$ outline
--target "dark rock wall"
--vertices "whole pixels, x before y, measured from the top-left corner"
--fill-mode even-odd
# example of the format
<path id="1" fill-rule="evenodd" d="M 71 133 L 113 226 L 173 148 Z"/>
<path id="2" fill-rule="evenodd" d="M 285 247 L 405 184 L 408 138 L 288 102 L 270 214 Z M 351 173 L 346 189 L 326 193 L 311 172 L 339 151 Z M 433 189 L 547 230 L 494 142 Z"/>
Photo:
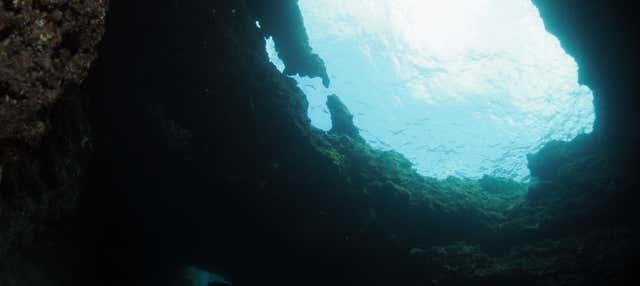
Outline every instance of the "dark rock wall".
<path id="1" fill-rule="evenodd" d="M 579 77 L 581 83 L 589 86 L 595 93 L 594 102 L 596 113 L 596 121 L 595 132 L 613 148 L 626 156 L 633 155 L 634 160 L 638 158 L 638 145 L 640 138 L 637 128 L 640 117 L 638 110 L 640 103 L 638 95 L 640 91 L 640 84 L 637 79 L 639 70 L 640 58 L 637 51 L 640 50 L 638 35 L 640 21 L 637 16 L 639 10 L 633 2 L 621 0 L 608 1 L 604 3 L 597 1 L 587 1 L 571 0 L 567 1 L 533 0 L 540 12 L 547 30 L 559 38 L 564 49 L 574 57 L 579 66 Z"/>
<path id="2" fill-rule="evenodd" d="M 247 1 L 253 17 L 259 22 L 261 29 L 261 33 L 265 36 L 274 38 L 276 49 L 280 58 L 282 59 L 286 66 L 284 73 L 288 75 L 292 75 L 297 74 L 301 76 L 320 77 L 325 87 L 329 87 L 330 81 L 323 60 L 316 54 L 312 52 L 304 25 L 291 23 L 303 23 L 302 15 L 298 7 L 298 0 L 277 0 L 273 1 L 253 0 Z"/>
<path id="3" fill-rule="evenodd" d="M 556 1 L 534 0 L 549 31 L 559 38 L 563 47 L 578 62 L 580 82 L 589 86 L 594 92 L 594 105 L 597 116 L 593 134 L 578 137 L 571 142 L 550 142 L 540 152 L 529 157 L 529 165 L 532 175 L 538 182 L 530 191 L 530 197 L 540 197 L 548 200 L 563 197 L 562 201 L 578 201 L 581 207 L 561 219 L 570 217 L 573 225 L 579 222 L 590 225 L 612 221 L 634 227 L 638 224 L 633 219 L 638 198 L 639 152 L 640 135 L 637 131 L 640 114 L 638 71 L 639 58 L 637 52 L 640 47 L 638 40 L 639 23 L 636 6 L 627 1 L 609 1 L 605 4 L 595 1 Z"/>
<path id="4" fill-rule="evenodd" d="M 75 210 L 80 193 L 84 191 L 83 180 L 91 154 L 93 139 L 87 113 L 89 99 L 92 95 L 81 85 L 97 55 L 97 46 L 103 34 L 107 1 L 27 0 L 0 0 L 0 258 L 0 285 L 21 285 L 4 270 L 13 268 L 28 251 L 14 251 L 23 248 L 29 249 L 50 230 L 67 214 Z M 34 273 L 25 272 L 26 276 Z"/>
<path id="5" fill-rule="evenodd" d="M 527 195 L 527 201 L 518 212 L 529 212 L 529 217 L 538 217 L 537 222 L 543 233 L 564 234 L 572 233 L 587 236 L 597 236 L 599 227 L 615 233 L 625 233 L 623 238 L 608 245 L 613 245 L 638 239 L 636 212 L 639 199 L 638 192 L 640 188 L 638 163 L 639 159 L 638 145 L 640 136 L 637 130 L 640 115 L 638 95 L 638 31 L 639 24 L 636 5 L 627 1 L 560 1 L 532 0 L 539 10 L 548 30 L 559 38 L 564 49 L 574 57 L 579 66 L 579 77 L 581 83 L 589 86 L 594 92 L 594 107 L 597 115 L 593 134 L 580 136 L 570 142 L 550 142 L 541 151 L 528 157 L 533 180 Z M 637 246 L 630 244 L 621 251 L 631 255 L 622 255 L 608 266 L 619 264 L 631 268 L 633 254 L 638 252 Z M 603 275 L 612 275 L 609 283 L 621 283 L 625 280 L 634 280 L 632 275 L 605 271 Z"/>

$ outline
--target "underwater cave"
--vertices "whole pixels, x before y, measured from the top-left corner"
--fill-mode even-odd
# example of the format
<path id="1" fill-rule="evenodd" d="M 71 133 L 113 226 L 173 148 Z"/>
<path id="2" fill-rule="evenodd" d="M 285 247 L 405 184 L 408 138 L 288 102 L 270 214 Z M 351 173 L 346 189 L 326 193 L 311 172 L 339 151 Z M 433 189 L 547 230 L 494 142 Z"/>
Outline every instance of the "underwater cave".
<path id="1" fill-rule="evenodd" d="M 229 285 L 525 285 L 637 285 L 634 262 L 639 255 L 637 209 L 639 200 L 640 122 L 638 12 L 627 0 L 467 0 L 140 0 L 134 1 L 0 0 L 0 286 L 151 285 L 184 286 Z"/>
<path id="2" fill-rule="evenodd" d="M 325 96 L 337 94 L 354 115 L 354 122 L 368 143 L 375 148 L 396 150 L 408 158 L 420 174 L 440 178 L 451 176 L 474 178 L 490 175 L 525 181 L 530 178 L 525 155 L 536 152 L 546 143 L 553 140 L 569 141 L 578 135 L 591 132 L 594 118 L 591 89 L 578 83 L 578 67 L 574 60 L 563 51 L 557 38 L 546 31 L 537 9 L 530 1 L 409 1 L 299 1 L 311 48 L 324 59 L 331 84 L 325 88 L 321 79 L 295 76 L 310 103 L 308 113 L 313 125 L 326 131 L 332 127 Z M 271 38 L 266 47 L 271 59 L 282 72 L 284 68 Z"/>

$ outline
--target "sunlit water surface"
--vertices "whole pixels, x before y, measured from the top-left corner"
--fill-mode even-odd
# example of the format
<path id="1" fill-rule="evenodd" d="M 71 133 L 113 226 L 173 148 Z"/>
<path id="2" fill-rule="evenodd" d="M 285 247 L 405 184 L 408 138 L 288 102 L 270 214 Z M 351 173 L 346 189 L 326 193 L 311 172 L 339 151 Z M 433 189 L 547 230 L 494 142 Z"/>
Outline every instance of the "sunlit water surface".
<path id="1" fill-rule="evenodd" d="M 488 174 L 524 180 L 529 176 L 525 154 L 537 151 L 544 143 L 554 139 L 569 140 L 581 133 L 591 133 L 594 119 L 592 93 L 588 87 L 579 85 L 577 81 L 577 66 L 574 60 L 564 52 L 558 40 L 546 31 L 536 7 L 527 0 L 299 0 L 312 47 L 325 61 L 331 81 L 331 88 L 323 88 L 320 79 L 296 78 L 310 101 L 309 116 L 314 126 L 326 130 L 330 129 L 331 124 L 325 103 L 327 94 L 337 94 L 353 113 L 355 123 L 361 130 L 361 135 L 375 148 L 397 150 L 412 161 L 418 172 L 424 175 L 442 178 L 452 175 L 475 178 Z M 266 46 L 271 59 L 280 70 L 283 66 L 270 40 Z"/>

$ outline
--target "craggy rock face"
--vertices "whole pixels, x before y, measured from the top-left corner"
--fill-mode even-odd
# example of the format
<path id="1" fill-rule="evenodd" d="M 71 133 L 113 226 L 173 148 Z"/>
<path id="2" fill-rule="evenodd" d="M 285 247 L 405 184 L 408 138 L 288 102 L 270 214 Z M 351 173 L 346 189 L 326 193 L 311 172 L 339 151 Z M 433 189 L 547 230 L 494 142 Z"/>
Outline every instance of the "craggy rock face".
<path id="1" fill-rule="evenodd" d="M 541 180 L 526 197 L 525 186 L 488 178 L 478 181 L 453 178 L 441 181 L 419 176 L 399 153 L 375 150 L 357 138 L 347 109 L 336 101 L 332 113 L 350 132 L 322 132 L 310 126 L 305 96 L 292 79 L 279 72 L 266 58 L 264 35 L 272 35 L 288 69 L 285 73 L 321 77 L 328 84 L 322 60 L 310 48 L 295 0 L 248 0 L 112 1 L 101 61 L 84 85 L 79 86 L 95 56 L 95 47 L 103 31 L 105 1 L 0 1 L 0 258 L 10 249 L 29 249 L 33 257 L 0 259 L 0 285 L 164 285 L 174 268 L 195 263 L 224 267 L 237 284 L 332 285 L 579 285 L 581 280 L 609 284 L 625 269 L 632 222 L 619 220 L 621 203 L 636 188 L 625 175 L 612 182 L 608 154 L 593 154 L 591 140 L 584 140 L 580 150 L 568 145 L 580 142 L 553 144 L 529 159 L 533 174 Z M 75 255 L 83 259 L 65 269 L 42 248 L 31 247 L 30 239 L 42 229 L 43 221 L 55 222 L 66 209 L 75 209 L 77 195 L 84 190 L 77 221 L 59 239 L 70 244 L 55 253 L 64 258 Z M 27 266 L 34 258 L 51 273 L 85 274 L 79 280 L 40 283 Z M 88 186 L 79 185 L 91 149 L 96 149 Z M 2 278 L 4 273 L 19 273 L 32 283 Z M 86 106 L 91 95 L 91 134 Z M 97 273 L 84 271 L 97 262 Z"/>
<path id="2" fill-rule="evenodd" d="M 153 266 L 148 274 L 131 271 L 140 265 L 174 263 L 186 253 L 195 253 L 189 258 L 234 269 L 233 280 L 246 285 L 285 280 L 282 284 L 317 285 L 427 285 L 435 279 L 424 275 L 426 269 L 434 272 L 438 285 L 473 285 L 482 280 L 493 285 L 513 285 L 514 280 L 531 279 L 530 285 L 540 285 L 552 275 L 559 279 L 574 275 L 587 279 L 600 275 L 584 271 L 590 267 L 563 268 L 566 261 L 581 263 L 576 255 L 549 267 L 554 273 L 538 271 L 547 262 L 539 259 L 521 267 L 514 263 L 532 252 L 529 246 L 542 237 L 580 236 L 577 226 L 591 223 L 591 213 L 565 211 L 603 209 L 603 221 L 610 221 L 609 205 L 589 207 L 588 202 L 598 201 L 600 187 L 588 193 L 586 198 L 574 201 L 572 196 L 593 181 L 581 161 L 566 168 L 564 161 L 583 154 L 566 154 L 555 166 L 531 161 L 542 180 L 530 199 L 522 195 L 526 187 L 487 178 L 480 182 L 452 178 L 442 181 L 419 176 L 399 153 L 376 151 L 361 141 L 337 132 L 324 133 L 311 127 L 306 116 L 307 101 L 293 80 L 279 72 L 266 58 L 264 35 L 272 35 L 279 53 L 289 69 L 286 73 L 324 77 L 324 70 L 309 46 L 294 0 L 266 1 L 221 0 L 217 1 L 151 1 L 113 2 L 104 58 L 111 70 L 101 106 L 105 110 L 95 127 L 96 136 L 108 138 L 96 141 L 98 162 L 113 162 L 96 166 L 101 179 L 94 181 L 93 192 L 109 194 L 111 204 L 100 200 L 99 211 L 105 224 L 118 225 L 106 231 L 106 242 L 123 241 L 103 254 L 110 273 L 126 273 L 103 278 L 119 282 L 136 274 L 161 280 Z M 434 245 L 449 245 L 457 240 L 480 245 L 476 248 L 460 244 L 445 248 L 444 261 L 460 248 L 460 272 L 413 249 L 423 249 L 427 254 Z M 597 265 L 614 266 L 612 272 L 621 271 L 621 255 L 613 243 L 608 243 L 589 256 L 611 253 L 609 261 L 597 261 Z M 544 186 L 564 187 L 563 182 L 571 182 L 575 187 L 552 200 L 537 200 L 537 195 L 557 191 Z M 549 262 L 560 256 L 562 250 L 552 243 L 540 246 L 549 251 Z M 348 124 L 348 110 L 335 104 L 333 116 Z M 498 248 L 508 253 L 510 248 L 524 249 L 514 258 L 488 251 Z M 135 209 L 127 213 L 117 213 L 126 203 Z M 503 260 L 513 265 L 512 270 L 502 271 Z M 128 70 L 117 67 L 134 62 Z M 518 192 L 502 191 L 514 187 Z M 134 261 L 124 266 L 121 261 Z"/>
<path id="3" fill-rule="evenodd" d="M 312 52 L 303 22 L 303 18 L 299 9 L 297 0 L 277 0 L 273 1 L 253 0 L 246 0 L 247 4 L 252 13 L 254 18 L 260 23 L 262 33 L 266 36 L 273 36 L 279 56 L 286 65 L 284 73 L 288 75 L 293 75 L 297 74 L 301 76 L 316 77 L 320 77 L 325 87 L 329 87 L 330 81 L 324 63 L 320 56 Z"/>
<path id="4" fill-rule="evenodd" d="M 103 34 L 107 0 L 78 1 L 74 0 L 0 0 L 0 256 L 4 256 L 5 251 L 17 245 L 28 244 L 33 235 L 42 230 L 41 223 L 45 220 L 54 222 L 64 209 L 73 208 L 79 191 L 78 184 L 86 166 L 88 155 L 91 149 L 91 139 L 85 109 L 88 96 L 79 87 L 87 75 L 91 64 L 97 57 L 97 46 Z"/>
<path id="5" fill-rule="evenodd" d="M 61 99 L 65 88 L 71 84 L 79 84 L 84 79 L 91 64 L 96 57 L 96 46 L 100 40 L 103 32 L 106 1 L 28 0 L 0 0 L 0 91 L 2 98 L 0 105 L 0 123 L 3 127 L 0 131 L 0 141 L 18 140 L 30 146 L 37 146 L 50 127 L 47 117 L 37 113 L 46 113 L 48 108 Z"/>
<path id="6" fill-rule="evenodd" d="M 543 0 L 532 0 L 538 8 L 547 30 L 559 38 L 564 49 L 574 57 L 579 66 L 579 77 L 581 83 L 589 86 L 594 92 L 594 105 L 597 116 L 594 131 L 610 144 L 614 145 L 625 157 L 636 156 L 640 153 L 637 147 L 640 140 L 640 135 L 637 131 L 637 122 L 640 122 L 640 113 L 637 109 L 640 105 L 640 83 L 637 79 L 640 65 L 640 58 L 637 54 L 640 49 L 640 40 L 637 35 L 640 24 L 637 5 L 630 1 L 616 0 L 606 2 L 569 0 L 565 1 Z"/>

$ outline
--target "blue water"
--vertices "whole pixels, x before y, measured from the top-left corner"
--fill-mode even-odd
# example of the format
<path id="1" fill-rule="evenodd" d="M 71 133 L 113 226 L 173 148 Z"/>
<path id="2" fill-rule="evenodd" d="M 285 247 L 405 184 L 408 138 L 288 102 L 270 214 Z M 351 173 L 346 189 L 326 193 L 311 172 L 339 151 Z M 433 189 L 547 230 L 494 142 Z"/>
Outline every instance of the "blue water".
<path id="1" fill-rule="evenodd" d="M 451 175 L 474 178 L 487 174 L 526 180 L 529 174 L 526 164 L 526 154 L 537 151 L 544 143 L 554 139 L 569 140 L 581 133 L 591 133 L 594 119 L 592 93 L 589 88 L 578 84 L 576 62 L 562 50 L 558 40 L 546 31 L 535 6 L 528 0 L 299 0 L 312 48 L 325 60 L 332 84 L 328 89 L 323 87 L 319 79 L 296 78 L 310 101 L 309 115 L 313 125 L 324 130 L 330 129 L 331 124 L 325 103 L 327 94 L 336 93 L 352 112 L 363 137 L 376 148 L 397 150 L 412 161 L 418 172 L 424 175 L 443 178 Z M 266 45 L 271 59 L 279 68 L 283 67 L 274 50 L 273 43 Z"/>
<path id="2" fill-rule="evenodd" d="M 216 285 L 232 285 L 232 283 L 225 278 L 219 274 L 211 272 L 206 271 L 193 266 L 190 266 L 185 269 L 186 278 L 185 283 L 178 284 L 181 286 L 206 286 L 215 284 Z"/>

